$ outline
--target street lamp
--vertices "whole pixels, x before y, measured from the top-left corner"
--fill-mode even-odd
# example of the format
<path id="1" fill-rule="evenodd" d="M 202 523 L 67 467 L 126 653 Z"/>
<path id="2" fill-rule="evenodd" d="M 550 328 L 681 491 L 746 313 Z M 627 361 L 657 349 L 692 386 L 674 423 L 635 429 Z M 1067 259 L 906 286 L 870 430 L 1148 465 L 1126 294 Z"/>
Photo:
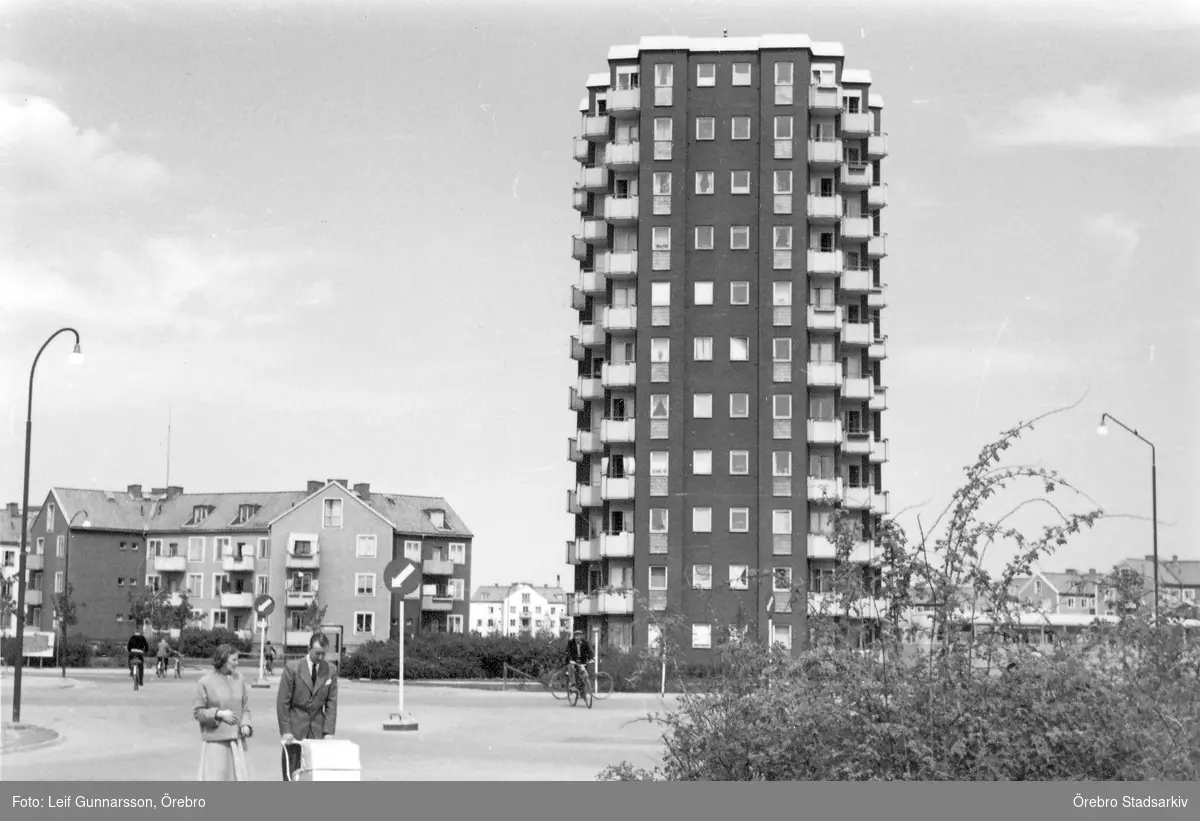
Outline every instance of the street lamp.
<path id="1" fill-rule="evenodd" d="M 68 625 L 68 611 L 74 608 L 74 603 L 71 599 L 69 581 L 69 561 L 71 549 L 71 527 L 77 517 L 82 513 L 85 517 L 82 523 L 83 527 L 90 527 L 91 523 L 88 519 L 88 511 L 82 510 L 76 512 L 68 522 L 64 560 L 64 581 L 62 597 L 63 610 L 60 614 L 61 637 L 60 652 L 62 677 L 66 678 L 67 656 L 66 645 Z"/>
<path id="2" fill-rule="evenodd" d="M 1101 436 L 1106 436 L 1108 432 L 1105 420 L 1111 420 L 1149 446 L 1151 450 L 1151 482 L 1152 504 L 1153 574 L 1153 609 L 1154 623 L 1158 625 L 1159 605 L 1159 573 L 1157 519 L 1156 484 L 1156 450 L 1154 444 L 1139 434 L 1137 430 L 1129 427 L 1111 415 L 1104 413 L 1096 433 Z"/>
<path id="3" fill-rule="evenodd" d="M 26 556 L 28 536 L 28 523 L 32 412 L 34 375 L 42 352 L 58 335 L 69 332 L 75 336 L 75 343 L 70 359 L 71 364 L 81 364 L 83 359 L 78 332 L 74 328 L 64 327 L 53 333 L 42 345 L 34 359 L 30 371 L 27 413 L 20 551 L 18 557 L 18 593 L 16 631 L 16 652 L 13 689 L 12 723 L 20 723 L 21 687 L 22 683 L 26 588 Z"/>

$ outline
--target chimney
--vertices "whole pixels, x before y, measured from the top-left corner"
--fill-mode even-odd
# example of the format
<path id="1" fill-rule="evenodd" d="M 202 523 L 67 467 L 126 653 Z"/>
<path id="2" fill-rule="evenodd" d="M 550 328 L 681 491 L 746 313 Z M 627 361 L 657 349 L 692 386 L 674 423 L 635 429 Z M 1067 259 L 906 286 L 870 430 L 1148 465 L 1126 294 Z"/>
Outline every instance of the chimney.
<path id="1" fill-rule="evenodd" d="M 168 486 L 166 489 L 166 496 L 167 500 L 172 500 L 183 494 L 184 488 L 181 486 Z"/>
<path id="2" fill-rule="evenodd" d="M 315 480 L 309 480 L 307 483 L 307 493 L 312 494 L 318 492 L 323 487 L 325 483 Z"/>
<path id="3" fill-rule="evenodd" d="M 361 498 L 366 499 L 370 494 L 370 484 L 365 482 L 363 483 L 358 483 L 354 485 L 354 492 Z"/>
<path id="4" fill-rule="evenodd" d="M 20 515 L 20 510 L 19 503 L 15 502 L 8 502 L 7 505 L 7 512 L 14 517 Z"/>
<path id="5" fill-rule="evenodd" d="M 1077 575 L 1078 571 L 1074 568 L 1067 568 L 1065 572 L 1069 575 Z"/>
<path id="6" fill-rule="evenodd" d="M 130 484 L 127 489 L 129 495 L 132 499 L 139 500 L 142 498 L 142 486 L 139 484 Z"/>
<path id="7" fill-rule="evenodd" d="M 1089 568 L 1088 572 L 1090 576 L 1091 575 L 1095 575 L 1096 573 L 1096 569 L 1094 568 Z"/>
<path id="8" fill-rule="evenodd" d="M 561 587 L 561 575 L 556 575 L 556 587 L 562 588 Z"/>
<path id="9" fill-rule="evenodd" d="M 1173 554 L 1171 560 L 1173 562 L 1178 562 L 1178 556 L 1177 554 Z"/>
<path id="10" fill-rule="evenodd" d="M 344 479 L 328 479 L 327 482 L 336 483 L 344 488 L 348 488 L 348 480 Z"/>

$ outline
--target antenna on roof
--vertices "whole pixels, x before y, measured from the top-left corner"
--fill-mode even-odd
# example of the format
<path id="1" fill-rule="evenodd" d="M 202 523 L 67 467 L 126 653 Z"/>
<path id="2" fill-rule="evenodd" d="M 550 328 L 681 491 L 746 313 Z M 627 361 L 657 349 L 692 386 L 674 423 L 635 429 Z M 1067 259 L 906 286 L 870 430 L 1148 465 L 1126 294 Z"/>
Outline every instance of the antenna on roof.
<path id="1" fill-rule="evenodd" d="M 723 37 L 726 38 L 727 38 L 728 34 L 728 29 L 726 28 L 727 29 L 723 29 Z"/>

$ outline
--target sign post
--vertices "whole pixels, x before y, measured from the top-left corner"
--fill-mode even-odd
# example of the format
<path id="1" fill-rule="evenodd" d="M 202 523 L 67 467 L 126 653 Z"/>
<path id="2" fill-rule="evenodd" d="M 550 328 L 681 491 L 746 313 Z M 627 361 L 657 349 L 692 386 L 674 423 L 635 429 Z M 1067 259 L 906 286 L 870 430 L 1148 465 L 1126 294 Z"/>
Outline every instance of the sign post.
<path id="1" fill-rule="evenodd" d="M 391 715 L 390 720 L 383 724 L 384 731 L 414 731 L 419 728 L 415 719 L 405 713 L 404 706 L 404 650 L 405 628 L 405 597 L 417 590 L 422 580 L 421 570 L 417 563 L 405 557 L 398 557 L 388 564 L 384 572 L 384 583 L 399 600 L 398 629 L 398 712 Z"/>
<path id="2" fill-rule="evenodd" d="M 768 618 L 768 622 L 767 649 L 769 653 L 772 650 L 774 645 L 773 622 L 773 617 L 775 610 L 775 596 L 771 595 L 767 601 L 766 610 Z"/>
<path id="3" fill-rule="evenodd" d="M 251 684 L 252 688 L 268 688 L 269 684 L 265 677 L 265 652 L 267 619 L 273 611 L 275 604 L 273 599 L 267 595 L 262 595 L 255 600 L 254 608 L 260 631 L 260 659 L 258 679 Z"/>

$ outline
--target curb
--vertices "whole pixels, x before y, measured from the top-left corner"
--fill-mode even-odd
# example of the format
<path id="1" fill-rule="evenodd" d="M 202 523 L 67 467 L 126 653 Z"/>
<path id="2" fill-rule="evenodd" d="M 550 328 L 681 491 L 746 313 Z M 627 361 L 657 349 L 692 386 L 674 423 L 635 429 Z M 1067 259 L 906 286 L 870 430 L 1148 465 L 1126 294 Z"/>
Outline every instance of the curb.
<path id="1" fill-rule="evenodd" d="M 32 727 L 36 730 L 50 734 L 50 737 L 26 743 L 19 741 L 0 746 L 0 753 L 7 755 L 29 752 L 52 746 L 60 743 L 65 739 L 57 732 L 46 728 L 23 725 L 27 727 Z"/>

